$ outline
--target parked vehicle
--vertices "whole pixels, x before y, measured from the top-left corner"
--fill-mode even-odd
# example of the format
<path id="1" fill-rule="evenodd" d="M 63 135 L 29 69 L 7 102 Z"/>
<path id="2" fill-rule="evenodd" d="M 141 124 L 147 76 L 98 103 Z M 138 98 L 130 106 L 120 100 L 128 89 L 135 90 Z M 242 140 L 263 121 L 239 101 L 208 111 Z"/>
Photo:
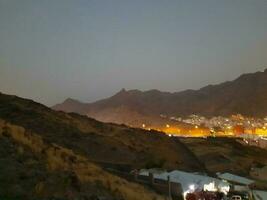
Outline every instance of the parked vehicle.
<path id="1" fill-rule="evenodd" d="M 231 191 L 233 192 L 229 192 L 228 195 L 228 199 L 233 200 L 251 200 L 249 197 L 249 196 L 248 192 L 243 192 Z"/>

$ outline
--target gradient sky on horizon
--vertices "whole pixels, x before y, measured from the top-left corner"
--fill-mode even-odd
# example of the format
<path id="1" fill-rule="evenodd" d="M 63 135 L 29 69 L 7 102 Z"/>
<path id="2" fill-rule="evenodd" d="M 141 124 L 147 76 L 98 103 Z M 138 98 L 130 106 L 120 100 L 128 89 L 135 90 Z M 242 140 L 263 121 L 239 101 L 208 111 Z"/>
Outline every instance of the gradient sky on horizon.
<path id="1" fill-rule="evenodd" d="M 243 73 L 261 71 L 267 67 L 267 0 L 261 0 L 44 0 L 0 0 L 0 91 L 6 93 L 13 94 L 32 99 L 50 106 L 60 102 L 69 97 L 88 102 L 110 96 L 117 92 L 122 88 L 146 90 L 151 89 L 158 89 L 164 91 L 178 91 L 186 89 L 197 89 L 209 84 L 214 84 L 234 79 Z"/>

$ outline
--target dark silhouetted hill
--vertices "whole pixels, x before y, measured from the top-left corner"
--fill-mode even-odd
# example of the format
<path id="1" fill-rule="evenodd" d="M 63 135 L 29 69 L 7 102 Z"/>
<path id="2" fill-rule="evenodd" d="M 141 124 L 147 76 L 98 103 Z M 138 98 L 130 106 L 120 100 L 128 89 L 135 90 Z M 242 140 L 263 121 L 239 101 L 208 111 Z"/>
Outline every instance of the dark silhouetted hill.
<path id="1" fill-rule="evenodd" d="M 53 107 L 53 109 L 71 112 L 75 112 L 95 118 L 101 121 L 110 122 L 130 124 L 139 124 L 146 119 L 150 119 L 151 122 L 161 114 L 172 116 L 187 116 L 191 114 L 200 114 L 208 117 L 221 115 L 226 116 L 239 113 L 248 116 L 264 117 L 267 116 L 267 69 L 263 72 L 258 72 L 249 74 L 245 74 L 232 81 L 225 82 L 217 85 L 210 85 L 197 90 L 188 90 L 180 92 L 171 93 L 167 92 L 163 92 L 156 90 L 151 90 L 143 92 L 138 90 L 131 90 L 127 91 L 124 89 L 113 96 L 109 98 L 92 103 L 81 103 L 77 101 L 72 101 L 72 103 L 64 102 Z"/>

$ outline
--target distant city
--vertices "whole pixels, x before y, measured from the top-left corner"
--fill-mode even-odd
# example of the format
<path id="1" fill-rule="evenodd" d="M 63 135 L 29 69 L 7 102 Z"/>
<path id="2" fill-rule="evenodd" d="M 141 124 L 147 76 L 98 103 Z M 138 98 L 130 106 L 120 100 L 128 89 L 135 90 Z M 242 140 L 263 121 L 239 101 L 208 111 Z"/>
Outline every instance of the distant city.
<path id="1" fill-rule="evenodd" d="M 171 135 L 176 136 L 190 136 L 194 137 L 205 136 L 235 136 L 248 135 L 267 136 L 267 117 L 263 118 L 246 117 L 240 114 L 233 115 L 229 117 L 218 116 L 209 118 L 200 115 L 192 114 L 185 118 L 171 116 L 171 117 L 161 114 L 160 117 L 174 122 L 178 122 L 187 124 L 192 126 L 185 128 L 178 125 L 180 124 L 173 123 L 172 125 L 168 124 L 161 128 L 154 128 L 157 130 L 162 131 Z M 150 129 L 155 129 L 145 124 L 142 124 L 141 128 Z"/>

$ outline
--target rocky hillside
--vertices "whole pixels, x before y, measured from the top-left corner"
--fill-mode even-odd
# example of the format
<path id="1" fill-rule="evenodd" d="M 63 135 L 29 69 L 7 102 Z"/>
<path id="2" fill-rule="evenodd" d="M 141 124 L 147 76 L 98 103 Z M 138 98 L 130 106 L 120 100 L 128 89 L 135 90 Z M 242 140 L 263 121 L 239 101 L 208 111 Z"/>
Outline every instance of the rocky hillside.
<path id="1" fill-rule="evenodd" d="M 103 123 L 78 114 L 55 111 L 36 102 L 10 95 L 0 94 L 0 198 L 11 199 L 18 198 L 37 199 L 49 199 L 53 198 L 70 199 L 96 199 L 95 195 L 105 200 L 165 199 L 145 186 L 130 182 L 114 174 L 114 172 L 128 172 L 133 169 L 161 167 L 169 170 L 176 169 L 192 172 L 204 172 L 213 174 L 218 171 L 227 171 L 248 176 L 250 168 L 258 165 L 262 166 L 267 164 L 266 151 L 261 149 L 244 146 L 233 139 L 199 139 L 169 137 L 162 133 L 155 131 L 149 131 L 108 123 Z"/>
<path id="2" fill-rule="evenodd" d="M 267 96 L 265 95 L 267 92 L 267 69 L 263 72 L 258 72 L 250 74 L 246 74 L 242 75 L 235 80 L 216 85 L 210 85 L 197 90 L 188 90 L 174 93 L 162 92 L 156 90 L 152 90 L 143 92 L 138 90 L 131 90 L 127 91 L 123 89 L 115 95 L 109 98 L 92 103 L 83 103 L 69 99 L 64 102 L 53 107 L 56 110 L 61 110 L 69 112 L 75 112 L 87 115 L 102 121 L 106 121 L 129 124 L 149 118 L 156 117 L 162 114 L 170 116 L 186 116 L 192 114 L 198 114 L 206 116 L 213 116 L 222 115 L 227 116 L 238 113 L 248 116 L 254 116 L 263 117 L 267 115 Z"/>
<path id="3" fill-rule="evenodd" d="M 9 122 L 23 127 L 27 130 L 37 133 L 44 139 L 49 142 L 54 143 L 73 150 L 78 153 L 87 157 L 92 161 L 98 163 L 110 163 L 125 166 L 130 166 L 133 168 L 142 168 L 150 165 L 161 166 L 170 169 L 177 168 L 189 170 L 204 170 L 199 161 L 188 155 L 189 150 L 183 146 L 179 140 L 171 139 L 164 134 L 154 131 L 147 131 L 140 129 L 136 129 L 114 124 L 106 124 L 87 117 L 72 113 L 58 112 L 30 100 L 24 99 L 15 96 L 0 94 L 0 118 Z"/>
<path id="4" fill-rule="evenodd" d="M 1 180 L 0 197 L 7 198 L 16 198 L 39 199 L 48 198 L 79 199 L 98 199 L 100 195 L 102 199 L 148 199 L 164 199 L 164 198 L 137 184 L 132 183 L 113 175 L 103 170 L 99 167 L 92 163 L 85 157 L 76 154 L 70 149 L 65 148 L 53 143 L 46 142 L 37 134 L 26 130 L 22 127 L 11 124 L 0 119 L 0 137 L 1 149 L 0 153 L 2 154 L 0 163 L 1 167 L 0 180 Z"/>
<path id="5" fill-rule="evenodd" d="M 146 131 L 113 124 L 105 124 L 80 115 L 54 111 L 36 102 L 10 95 L 0 94 L 0 152 L 1 156 L 0 163 L 0 178 L 2 186 L 0 190 L 0 197 L 7 198 L 47 199 L 54 198 L 73 199 L 73 197 L 94 199 L 94 194 L 104 199 L 164 199 L 160 195 L 141 185 L 129 182 L 105 170 L 107 168 L 115 170 L 126 171 L 137 168 L 163 167 L 169 169 L 179 168 L 190 171 L 205 171 L 205 167 L 179 140 L 171 139 L 163 134 L 153 131 Z"/>

